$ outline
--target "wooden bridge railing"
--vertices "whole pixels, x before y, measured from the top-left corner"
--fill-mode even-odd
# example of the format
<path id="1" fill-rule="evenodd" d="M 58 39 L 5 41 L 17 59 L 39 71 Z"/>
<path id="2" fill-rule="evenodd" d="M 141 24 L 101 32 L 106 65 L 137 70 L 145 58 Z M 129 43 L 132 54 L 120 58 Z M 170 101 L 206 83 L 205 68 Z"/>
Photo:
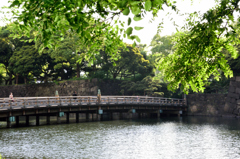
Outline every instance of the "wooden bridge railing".
<path id="1" fill-rule="evenodd" d="M 61 96 L 59 97 L 22 97 L 14 98 L 14 102 L 7 98 L 0 98 L 0 111 L 2 110 L 11 108 L 12 109 L 30 108 L 33 107 L 43 107 L 66 106 L 73 105 L 71 106 L 78 105 L 94 105 L 98 104 L 107 105 L 125 104 L 148 105 L 166 105 L 181 106 L 185 105 L 185 100 L 181 99 L 167 98 L 156 97 L 134 96 L 101 96 L 100 103 L 99 101 L 97 97 L 98 96 Z"/>

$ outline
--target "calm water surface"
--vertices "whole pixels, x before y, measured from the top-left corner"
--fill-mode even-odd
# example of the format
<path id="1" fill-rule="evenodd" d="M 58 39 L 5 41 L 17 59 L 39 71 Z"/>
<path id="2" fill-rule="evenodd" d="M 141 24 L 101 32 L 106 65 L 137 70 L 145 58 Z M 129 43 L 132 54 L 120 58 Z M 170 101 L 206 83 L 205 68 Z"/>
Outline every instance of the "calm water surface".
<path id="1" fill-rule="evenodd" d="M 240 159 L 240 120 L 236 119 L 222 118 L 198 117 L 187 117 L 185 118 L 167 118 L 148 120 L 131 120 L 95 122 L 72 124 L 52 125 L 48 126 L 30 127 L 6 129 L 0 129 L 0 153 L 3 157 L 10 158 L 85 158 L 120 159 L 131 159 L 135 158 L 150 159 L 222 159 Z"/>

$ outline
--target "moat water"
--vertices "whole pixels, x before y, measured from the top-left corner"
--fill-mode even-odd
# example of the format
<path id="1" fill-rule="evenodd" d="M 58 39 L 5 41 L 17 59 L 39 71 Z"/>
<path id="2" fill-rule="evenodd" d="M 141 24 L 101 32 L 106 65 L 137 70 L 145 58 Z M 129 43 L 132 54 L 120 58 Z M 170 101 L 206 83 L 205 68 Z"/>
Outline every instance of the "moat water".
<path id="1" fill-rule="evenodd" d="M 122 159 L 212 159 L 235 159 L 240 158 L 240 119 L 226 118 L 200 117 L 168 117 L 157 119 L 123 120 L 93 122 L 75 123 L 58 125 L 38 126 L 17 128 L 5 129 L 0 129 L 0 153 L 3 158 L 70 158 L 68 159 L 77 158 Z"/>

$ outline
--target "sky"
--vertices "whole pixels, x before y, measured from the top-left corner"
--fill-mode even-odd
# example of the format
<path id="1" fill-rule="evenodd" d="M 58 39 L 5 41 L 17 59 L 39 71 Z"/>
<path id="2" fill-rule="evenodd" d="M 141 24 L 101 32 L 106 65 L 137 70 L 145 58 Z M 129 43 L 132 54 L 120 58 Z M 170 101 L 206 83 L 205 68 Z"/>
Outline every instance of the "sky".
<path id="1" fill-rule="evenodd" d="M 147 15 L 143 20 L 136 22 L 132 20 L 131 27 L 138 26 L 144 27 L 145 28 L 139 31 L 133 30 L 133 35 L 138 35 L 141 40 L 141 43 L 149 45 L 150 44 L 152 39 L 157 32 L 157 27 L 160 22 L 162 22 L 162 18 L 163 20 L 163 28 L 160 34 L 161 36 L 170 35 L 177 31 L 176 30 L 175 26 L 174 28 L 173 22 L 174 20 L 179 26 L 183 26 L 185 17 L 175 14 L 170 8 L 164 7 L 164 11 L 160 11 L 157 18 L 155 18 L 154 22 L 150 23 L 149 21 L 152 17 L 151 14 L 147 14 Z M 195 11 L 199 11 L 202 13 L 206 12 L 208 9 L 212 8 L 215 4 L 215 0 L 177 0 L 177 5 L 176 3 L 177 8 L 182 12 L 180 13 L 191 13 Z M 9 5 L 7 0 L 1 0 L 0 7 L 4 6 L 5 5 Z M 121 15 L 120 19 L 125 21 L 126 24 L 127 22 L 128 16 Z M 134 42 L 128 39 L 124 39 L 124 42 L 132 44 Z M 167 11 L 173 13 L 169 16 L 166 16 Z M 4 26 L 5 24 L 0 21 L 0 26 Z M 2 16 L 0 12 L 0 20 L 3 15 Z M 169 19 L 173 18 L 173 21 L 169 21 L 171 20 Z M 126 26 L 126 28 L 128 27 L 130 26 Z"/>

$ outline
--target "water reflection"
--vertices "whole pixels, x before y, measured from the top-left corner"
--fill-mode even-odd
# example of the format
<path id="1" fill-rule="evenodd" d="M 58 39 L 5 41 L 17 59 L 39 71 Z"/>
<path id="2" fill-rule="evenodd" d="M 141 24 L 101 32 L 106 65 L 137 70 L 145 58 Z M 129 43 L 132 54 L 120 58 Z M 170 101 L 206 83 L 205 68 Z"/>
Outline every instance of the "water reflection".
<path id="1" fill-rule="evenodd" d="M 147 159 L 160 158 L 169 159 L 176 158 L 187 159 L 192 158 L 197 159 L 236 158 L 240 158 L 240 145 L 238 144 L 240 140 L 240 129 L 239 120 L 235 119 L 221 118 L 197 117 L 187 117 L 185 118 L 163 118 L 159 120 L 143 120 L 121 121 L 90 122 L 85 123 L 32 127 L 28 128 L 4 129 L 0 130 L 0 152 L 4 157 L 15 158 L 105 158 L 142 158 Z"/>

